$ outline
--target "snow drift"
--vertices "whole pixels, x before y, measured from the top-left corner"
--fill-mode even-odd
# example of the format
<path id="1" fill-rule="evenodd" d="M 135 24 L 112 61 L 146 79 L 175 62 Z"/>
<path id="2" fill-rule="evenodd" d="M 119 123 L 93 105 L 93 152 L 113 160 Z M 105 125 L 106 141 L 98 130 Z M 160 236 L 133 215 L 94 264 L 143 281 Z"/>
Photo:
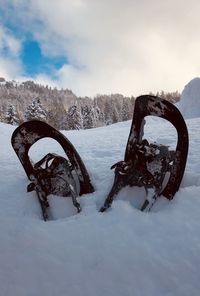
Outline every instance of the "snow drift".
<path id="1" fill-rule="evenodd" d="M 179 108 L 182 114 L 185 118 L 191 118 L 200 117 L 200 78 L 194 78 L 186 85 L 181 95 L 180 101 L 179 104 Z"/>
<path id="2" fill-rule="evenodd" d="M 1 182 L 0 203 L 0 296 L 7 296 L 19 295 L 24 296 L 122 296 L 198 296 L 200 289 L 200 171 L 200 139 L 199 134 L 200 118 L 187 120 L 190 137 L 190 147 L 186 171 L 179 191 L 170 202 L 163 197 L 155 204 L 150 213 L 142 213 L 138 209 L 144 201 L 145 193 L 143 188 L 124 188 L 113 203 L 112 209 L 103 214 L 98 211 L 111 187 L 114 175 L 110 168 L 113 163 L 123 159 L 124 152 L 130 128 L 130 121 L 95 129 L 63 132 L 77 149 L 88 169 L 96 192 L 80 197 L 82 212 L 78 215 L 70 199 L 52 196 L 50 202 L 54 213 L 55 221 L 44 222 L 41 216 L 41 210 L 34 192 L 27 193 L 26 188 L 28 181 L 22 168 L 11 146 L 10 141 L 14 127 L 4 124 L 0 124 L 0 178 Z M 176 136 L 173 129 L 167 122 L 155 120 L 149 120 L 145 130 L 145 136 L 160 143 L 168 144 L 174 148 Z M 30 155 L 34 160 L 38 160 L 48 152 L 62 153 L 56 142 L 45 138 L 33 146 Z"/>

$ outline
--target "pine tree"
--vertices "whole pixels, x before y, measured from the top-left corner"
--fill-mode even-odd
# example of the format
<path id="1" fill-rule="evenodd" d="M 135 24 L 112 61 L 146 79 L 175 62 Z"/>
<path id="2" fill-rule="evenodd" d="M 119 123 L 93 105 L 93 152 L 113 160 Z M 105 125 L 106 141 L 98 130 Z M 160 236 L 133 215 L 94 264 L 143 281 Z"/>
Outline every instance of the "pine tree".
<path id="1" fill-rule="evenodd" d="M 89 129 L 94 127 L 94 114 L 91 106 L 86 105 L 82 107 L 81 110 L 83 121 L 83 128 L 85 129 Z"/>
<path id="2" fill-rule="evenodd" d="M 18 123 L 17 113 L 14 104 L 13 106 L 12 104 L 8 106 L 5 117 L 6 123 L 13 125 L 17 125 Z"/>
<path id="3" fill-rule="evenodd" d="M 126 121 L 130 119 L 131 117 L 132 109 L 131 102 L 129 98 L 125 98 L 124 97 L 123 102 L 121 113 L 122 121 Z"/>
<path id="4" fill-rule="evenodd" d="M 25 119 L 28 120 L 37 120 L 46 121 L 47 116 L 47 112 L 45 110 L 42 106 L 39 98 L 37 98 L 37 99 L 33 101 L 31 105 L 30 104 L 25 112 Z"/>
<path id="5" fill-rule="evenodd" d="M 2 106 L 0 106 L 0 122 L 5 122 L 5 113 Z"/>
<path id="6" fill-rule="evenodd" d="M 73 130 L 78 130 L 83 128 L 83 124 L 82 115 L 80 111 L 78 109 L 76 105 L 72 105 L 69 109 L 67 113 L 67 119 L 68 129 Z"/>
<path id="7" fill-rule="evenodd" d="M 98 106 L 99 105 L 94 104 L 96 105 L 93 108 L 92 106 L 91 112 L 93 119 L 93 127 L 99 127 L 105 125 L 104 122 L 105 121 L 104 114 L 100 109 Z"/>
<path id="8" fill-rule="evenodd" d="M 107 125 L 109 125 L 113 123 L 112 117 L 111 115 L 112 111 L 112 107 L 110 101 L 112 100 L 108 99 L 105 101 L 104 107 L 105 121 L 106 126 Z"/>
<path id="9" fill-rule="evenodd" d="M 49 124 L 57 129 L 61 129 L 66 130 L 68 129 L 67 118 L 67 113 L 63 104 L 61 100 L 59 99 L 53 101 L 55 102 L 51 102 L 47 109 L 48 110 L 47 119 L 47 123 L 49 123 Z"/>

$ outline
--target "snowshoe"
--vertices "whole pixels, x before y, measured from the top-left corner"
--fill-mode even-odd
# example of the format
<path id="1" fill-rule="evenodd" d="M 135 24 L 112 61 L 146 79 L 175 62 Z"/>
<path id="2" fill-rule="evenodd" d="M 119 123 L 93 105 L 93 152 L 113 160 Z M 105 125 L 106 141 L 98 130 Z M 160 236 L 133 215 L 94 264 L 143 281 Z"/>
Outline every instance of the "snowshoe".
<path id="1" fill-rule="evenodd" d="M 125 153 L 124 160 L 117 163 L 111 167 L 111 169 L 115 168 L 115 174 L 114 183 L 110 192 L 105 201 L 104 206 L 99 210 L 103 212 L 111 206 L 113 200 L 121 189 L 126 186 L 137 186 L 145 188 L 147 197 L 141 208 L 142 211 L 149 211 L 158 197 L 162 195 L 171 201 L 179 188 L 184 172 L 187 158 L 189 141 L 187 127 L 183 118 L 180 112 L 174 105 L 167 101 L 158 97 L 149 95 L 143 95 L 136 99 L 131 129 L 129 135 Z M 145 122 L 144 117 L 149 115 L 161 117 L 169 121 L 176 128 L 178 136 L 176 150 L 171 152 L 168 147 L 164 145 L 155 143 L 148 143 L 147 139 L 142 139 L 143 135 L 143 130 Z M 150 189 L 152 193 L 154 194 L 149 194 Z"/>
<path id="2" fill-rule="evenodd" d="M 27 192 L 34 190 L 36 191 L 42 210 L 43 217 L 45 221 L 51 218 L 48 200 L 47 198 L 49 194 L 53 194 L 63 196 L 71 196 L 74 205 L 77 209 L 77 213 L 81 211 L 81 207 L 77 200 L 77 196 L 87 193 L 93 193 L 94 189 L 91 183 L 89 175 L 83 162 L 79 154 L 69 140 L 60 132 L 46 123 L 41 121 L 33 120 L 21 124 L 14 132 L 11 139 L 12 145 L 31 183 L 27 187 Z M 39 140 L 46 137 L 52 138 L 60 144 L 65 152 L 68 159 L 58 155 L 50 153 L 43 157 L 41 160 L 34 164 L 30 160 L 28 153 L 31 146 Z"/>

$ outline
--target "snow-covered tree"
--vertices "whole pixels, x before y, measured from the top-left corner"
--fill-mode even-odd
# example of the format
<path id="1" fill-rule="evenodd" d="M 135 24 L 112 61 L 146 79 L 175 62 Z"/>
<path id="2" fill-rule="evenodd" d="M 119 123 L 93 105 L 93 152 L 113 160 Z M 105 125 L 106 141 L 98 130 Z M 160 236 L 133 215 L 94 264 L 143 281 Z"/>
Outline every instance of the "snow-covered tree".
<path id="1" fill-rule="evenodd" d="M 7 109 L 6 112 L 5 117 L 6 123 L 8 123 L 12 125 L 17 125 L 18 123 L 17 113 L 14 105 L 10 104 Z"/>
<path id="2" fill-rule="evenodd" d="M 112 108 L 111 101 L 109 98 L 107 101 L 106 99 L 104 106 L 105 122 L 106 125 L 109 125 L 113 123 L 112 112 Z"/>
<path id="3" fill-rule="evenodd" d="M 105 121 L 104 114 L 96 104 L 95 108 L 94 106 L 92 111 L 93 111 L 94 124 L 94 128 L 95 127 L 103 126 Z"/>
<path id="4" fill-rule="evenodd" d="M 125 121 L 130 119 L 132 115 L 133 111 L 131 110 L 133 109 L 131 105 L 131 102 L 129 98 L 124 98 L 123 101 L 122 109 L 121 111 L 121 115 L 122 121 Z"/>
<path id="5" fill-rule="evenodd" d="M 63 104 L 61 100 L 59 99 L 55 99 L 54 104 L 52 101 L 49 105 L 48 108 L 47 123 L 58 129 L 62 129 L 66 130 L 68 129 L 67 120 L 67 113 Z"/>
<path id="6" fill-rule="evenodd" d="M 3 107 L 4 106 L 0 106 L 0 122 L 5 122 L 5 113 Z"/>
<path id="7" fill-rule="evenodd" d="M 80 111 L 79 111 L 77 106 L 75 105 L 74 105 L 70 107 L 67 113 L 67 121 L 68 129 L 73 130 L 78 130 L 83 128 L 83 124 L 82 115 Z"/>
<path id="8" fill-rule="evenodd" d="M 94 115 L 92 106 L 91 106 L 86 105 L 81 108 L 81 112 L 83 121 L 83 128 L 85 129 L 89 129 L 94 127 Z"/>
<path id="9" fill-rule="evenodd" d="M 84 117 L 84 128 L 88 128 L 100 126 L 113 123 L 124 120 L 131 119 L 133 111 L 135 98 L 133 97 L 128 98 L 120 94 L 109 94 L 111 95 L 99 94 L 94 98 L 88 97 L 77 97 L 70 89 L 63 89 L 59 90 L 46 85 L 38 84 L 32 81 L 26 81 L 21 83 L 14 81 L 7 81 L 2 77 L 0 77 L 0 120 L 6 122 L 5 116 L 8 106 L 8 102 L 16 107 L 19 124 L 28 119 L 37 119 L 44 120 L 51 125 L 58 129 L 68 129 L 67 116 L 67 111 L 72 106 L 77 106 L 77 111 L 83 109 Z M 167 93 L 163 91 L 153 94 L 159 96 L 173 103 L 179 101 L 180 95 L 178 92 Z M 40 98 L 40 105 L 43 112 L 36 112 L 32 110 L 35 109 L 34 105 L 37 105 L 34 98 Z M 45 110 L 41 107 L 45 105 Z"/>
<path id="10" fill-rule="evenodd" d="M 41 103 L 39 98 L 38 98 L 35 100 L 30 104 L 25 112 L 25 119 L 28 120 L 37 120 L 46 121 L 47 115 L 47 113 L 43 107 Z"/>

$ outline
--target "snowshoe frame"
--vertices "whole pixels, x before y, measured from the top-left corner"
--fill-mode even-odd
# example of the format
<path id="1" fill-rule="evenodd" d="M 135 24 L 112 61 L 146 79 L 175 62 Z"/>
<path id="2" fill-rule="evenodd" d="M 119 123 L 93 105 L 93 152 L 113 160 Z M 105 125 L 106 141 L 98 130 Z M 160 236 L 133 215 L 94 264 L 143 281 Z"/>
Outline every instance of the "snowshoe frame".
<path id="1" fill-rule="evenodd" d="M 86 168 L 80 156 L 70 141 L 60 132 L 46 123 L 41 121 L 34 120 L 25 122 L 18 127 L 13 133 L 11 140 L 12 145 L 28 177 L 32 182 L 28 187 L 28 191 L 36 190 L 37 194 L 42 210 L 44 220 L 48 220 L 48 216 L 47 209 L 49 207 L 47 199 L 47 193 L 43 188 L 41 181 L 38 175 L 38 168 L 45 160 L 49 160 L 51 158 L 56 158 L 58 162 L 58 157 L 51 154 L 47 155 L 34 166 L 31 161 L 28 155 L 29 150 L 33 144 L 41 139 L 46 137 L 51 138 L 57 141 L 61 146 L 65 152 L 69 160 L 71 166 L 75 171 L 78 177 L 80 188 L 79 196 L 80 195 L 94 192 L 94 188 L 90 180 L 90 178 Z M 80 206 L 76 200 L 76 194 L 73 189 L 71 192 L 73 202 L 76 207 L 78 212 L 80 211 Z M 70 173 L 68 169 L 68 173 L 70 177 Z"/>

